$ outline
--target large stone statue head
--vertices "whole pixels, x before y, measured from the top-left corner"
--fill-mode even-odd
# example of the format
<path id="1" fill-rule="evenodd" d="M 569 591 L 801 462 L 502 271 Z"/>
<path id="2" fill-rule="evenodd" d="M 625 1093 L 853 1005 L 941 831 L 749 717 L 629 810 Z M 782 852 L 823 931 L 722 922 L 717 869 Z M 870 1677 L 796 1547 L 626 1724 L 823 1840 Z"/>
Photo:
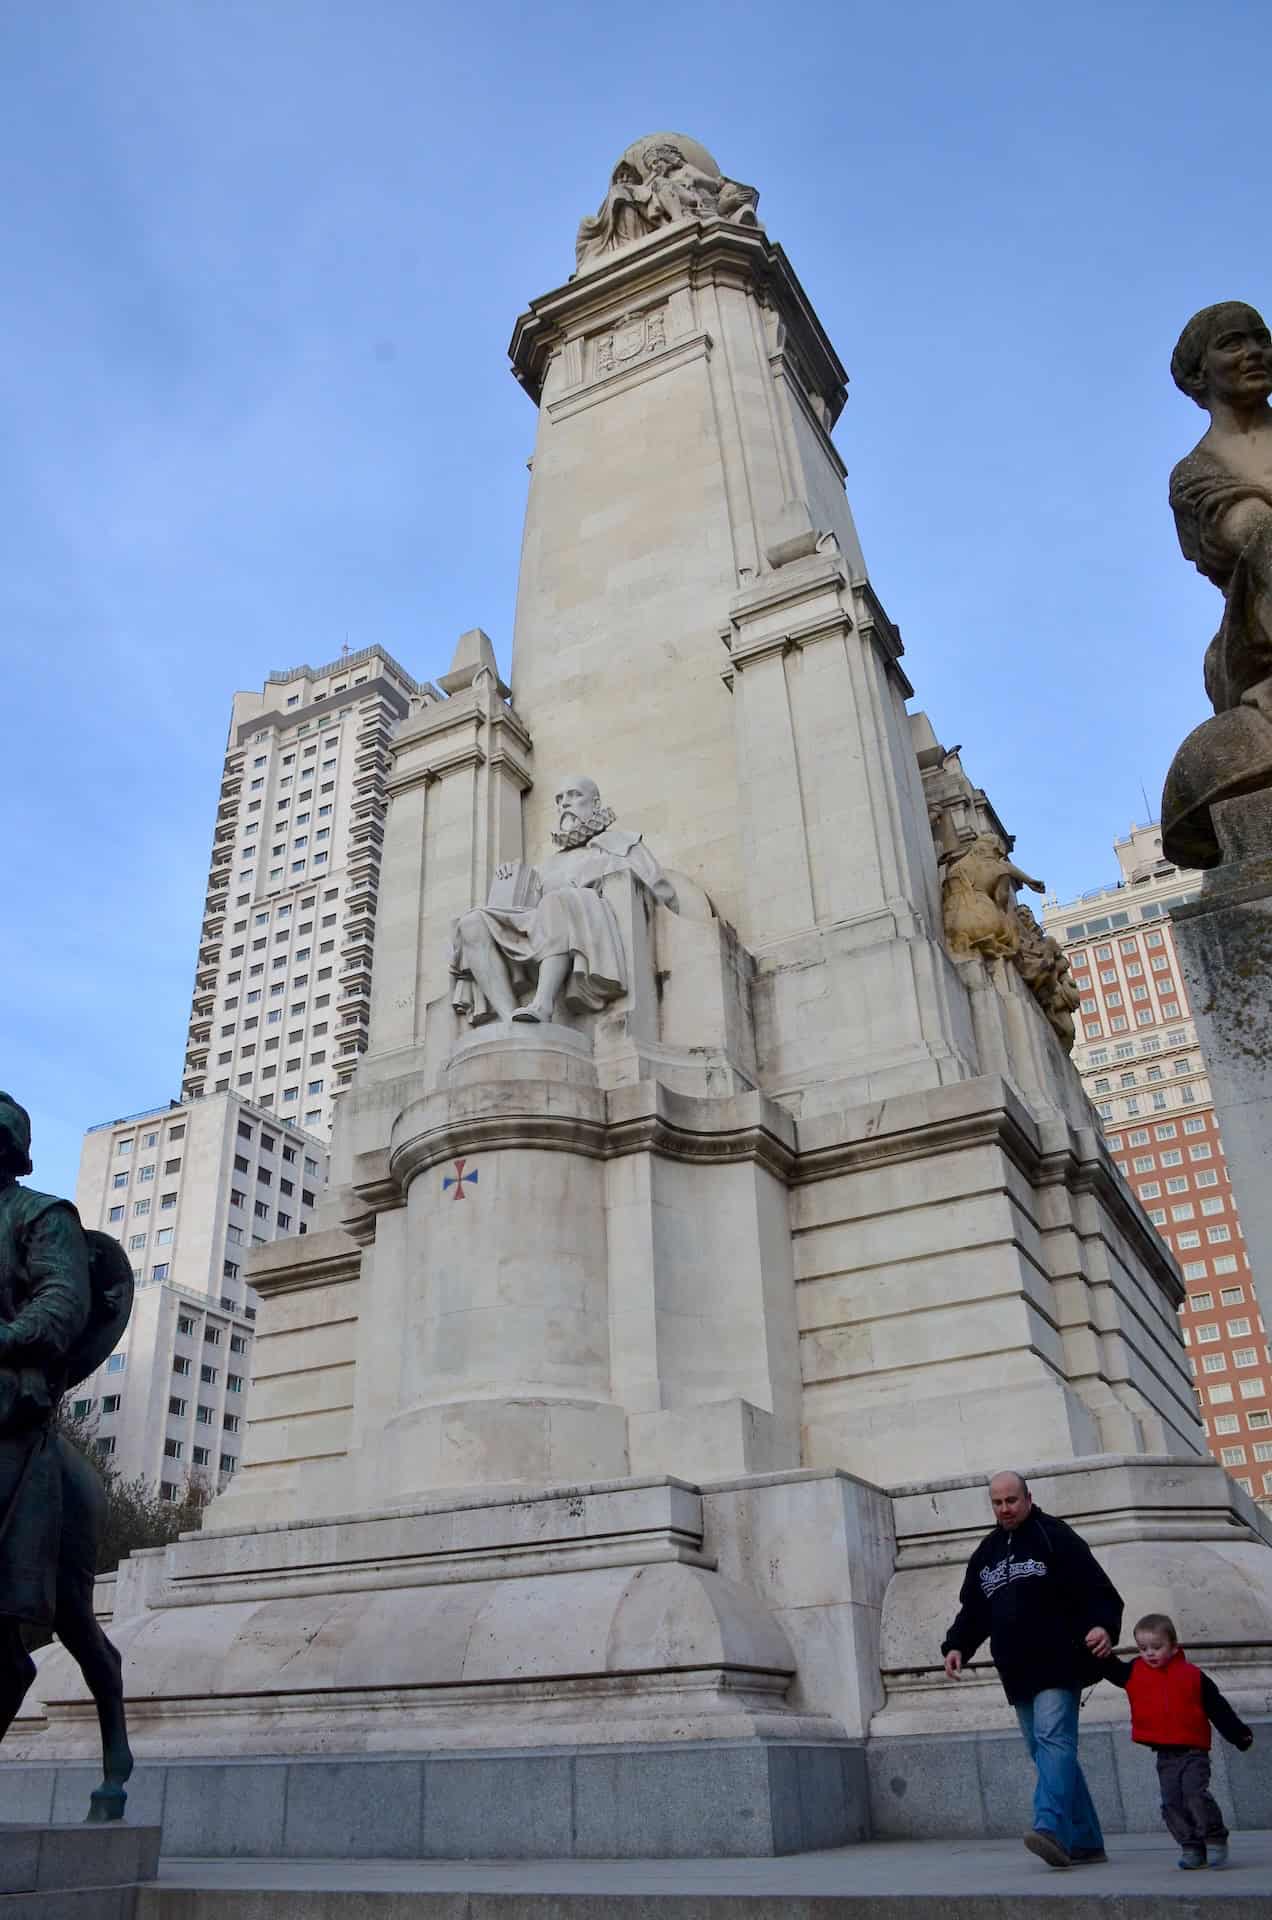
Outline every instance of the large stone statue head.
<path id="1" fill-rule="evenodd" d="M 1265 403 L 1272 393 L 1272 336 L 1258 311 L 1244 302 L 1226 301 L 1202 309 L 1187 322 L 1171 357 L 1171 372 L 1177 386 L 1203 408 L 1209 409 L 1215 401 L 1225 401 L 1242 409 Z"/>
<path id="2" fill-rule="evenodd" d="M 612 823 L 615 817 L 612 810 L 602 805 L 597 784 L 589 776 L 571 775 L 563 780 L 554 797 L 558 813 L 558 828 L 552 837 L 557 847 L 566 848 L 583 844 Z"/>

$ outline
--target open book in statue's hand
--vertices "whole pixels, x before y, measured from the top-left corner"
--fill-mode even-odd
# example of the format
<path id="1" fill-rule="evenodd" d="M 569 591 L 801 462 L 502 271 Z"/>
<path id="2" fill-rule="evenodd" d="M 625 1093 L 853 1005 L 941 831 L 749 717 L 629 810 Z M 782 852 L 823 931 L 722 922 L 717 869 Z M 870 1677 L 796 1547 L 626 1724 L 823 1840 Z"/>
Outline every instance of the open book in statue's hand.
<path id="1" fill-rule="evenodd" d="M 496 868 L 487 900 L 488 907 L 506 910 L 528 910 L 537 905 L 541 897 L 541 885 L 537 870 L 531 865 L 522 861 L 500 863 Z"/>

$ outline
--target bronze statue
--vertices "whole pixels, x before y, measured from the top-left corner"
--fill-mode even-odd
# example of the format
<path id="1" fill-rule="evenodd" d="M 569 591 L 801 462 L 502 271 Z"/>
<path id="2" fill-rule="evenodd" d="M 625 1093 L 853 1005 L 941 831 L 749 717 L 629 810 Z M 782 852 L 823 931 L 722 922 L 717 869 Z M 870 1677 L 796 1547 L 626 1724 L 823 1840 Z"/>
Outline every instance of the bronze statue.
<path id="1" fill-rule="evenodd" d="M 132 1307 L 132 1273 L 121 1247 L 105 1233 L 85 1232 L 71 1203 L 18 1184 L 31 1169 L 29 1116 L 10 1095 L 0 1092 L 0 1741 L 13 1722 L 37 1671 L 28 1649 L 55 1634 L 79 1664 L 97 1707 L 103 1746 L 103 1780 L 91 1795 L 89 1821 L 122 1819 L 133 1763 L 126 1732 L 120 1657 L 94 1617 L 93 1590 L 105 1495 L 100 1477 L 85 1456 L 55 1429 L 55 1415 L 62 1394 L 92 1372 L 118 1343 Z"/>

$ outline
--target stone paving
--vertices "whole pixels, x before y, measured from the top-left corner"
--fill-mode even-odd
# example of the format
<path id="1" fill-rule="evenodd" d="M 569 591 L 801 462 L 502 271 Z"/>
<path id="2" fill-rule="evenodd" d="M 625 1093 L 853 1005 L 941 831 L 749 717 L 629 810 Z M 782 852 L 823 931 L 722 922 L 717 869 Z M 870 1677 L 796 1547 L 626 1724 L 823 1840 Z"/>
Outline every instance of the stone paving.
<path id="1" fill-rule="evenodd" d="M 624 1861 L 269 1861 L 164 1859 L 157 1888 L 142 1891 L 136 1920 L 232 1920 L 233 1915 L 421 1915 L 470 1916 L 524 1913 L 538 1916 L 603 1915 L 616 1909 L 688 1917 L 744 1910 L 749 1920 L 846 1910 L 937 1919 L 982 1915 L 1011 1920 L 1026 1899 L 1048 1905 L 1054 1916 L 1146 1917 L 1167 1911 L 1184 1920 L 1272 1916 L 1272 1831 L 1234 1834 L 1228 1870 L 1180 1873 L 1169 1836 L 1122 1835 L 1111 1842 L 1109 1864 L 1056 1873 L 1030 1857 L 1017 1842 L 955 1840 L 915 1843 L 879 1843 L 781 1858 Z"/>

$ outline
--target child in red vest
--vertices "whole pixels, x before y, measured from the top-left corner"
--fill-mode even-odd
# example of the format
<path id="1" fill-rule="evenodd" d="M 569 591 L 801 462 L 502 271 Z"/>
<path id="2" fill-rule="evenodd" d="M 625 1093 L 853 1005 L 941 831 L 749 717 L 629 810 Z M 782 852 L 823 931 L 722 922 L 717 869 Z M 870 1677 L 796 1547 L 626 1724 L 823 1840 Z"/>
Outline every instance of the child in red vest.
<path id="1" fill-rule="evenodd" d="M 1182 1849 L 1177 1866 L 1186 1870 L 1227 1866 L 1228 1833 L 1218 1804 L 1209 1792 L 1211 1723 L 1229 1743 L 1243 1751 L 1253 1745 L 1253 1736 L 1209 1677 L 1184 1657 L 1172 1619 L 1156 1612 L 1140 1619 L 1133 1630 L 1140 1657 L 1128 1663 L 1110 1656 L 1105 1677 L 1128 1691 L 1133 1740 L 1155 1749 L 1164 1822 Z"/>

